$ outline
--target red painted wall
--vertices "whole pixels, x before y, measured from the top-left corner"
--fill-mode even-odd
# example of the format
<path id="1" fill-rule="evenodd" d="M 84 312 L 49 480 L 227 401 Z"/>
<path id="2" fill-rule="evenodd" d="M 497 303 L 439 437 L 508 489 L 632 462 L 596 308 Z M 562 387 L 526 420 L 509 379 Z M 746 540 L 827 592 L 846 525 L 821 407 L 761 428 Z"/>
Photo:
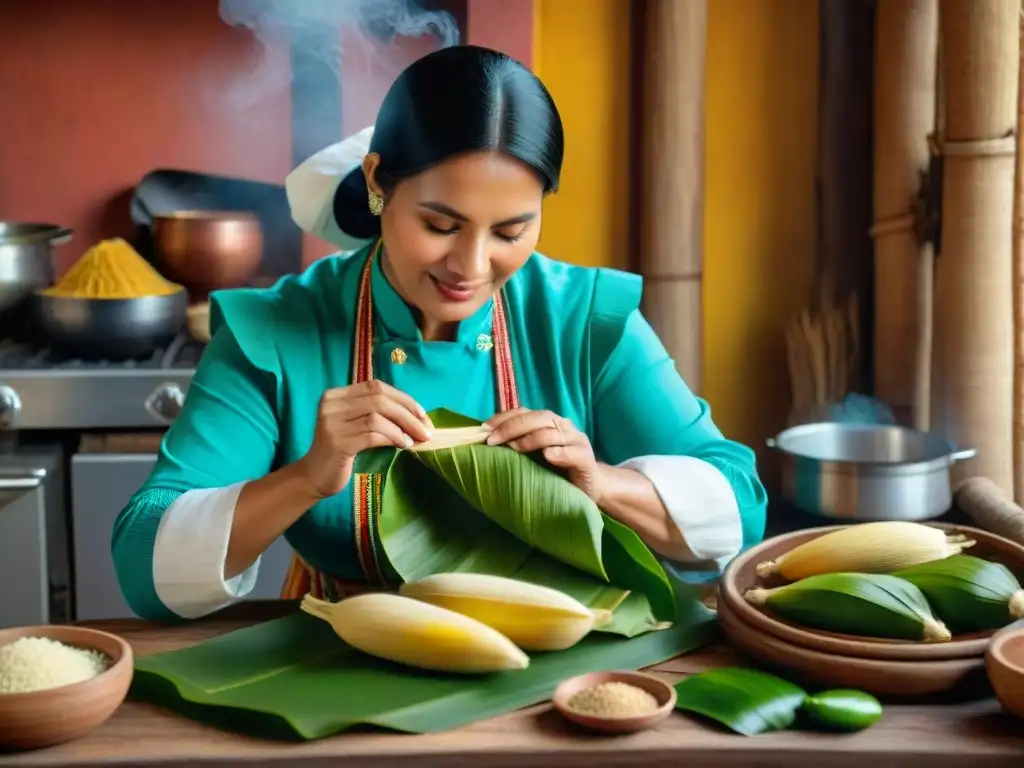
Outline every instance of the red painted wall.
<path id="1" fill-rule="evenodd" d="M 74 228 L 75 238 L 57 251 L 60 273 L 98 239 L 134 234 L 127 207 L 131 189 L 151 168 L 168 167 L 281 183 L 291 167 L 289 65 L 286 51 L 266 51 L 247 30 L 231 28 L 219 18 L 217 0 L 176 0 L 172 4 L 136 0 L 3 0 L 0 4 L 0 29 L 8 30 L 0 63 L 0 103 L 5 104 L 4 139 L 0 143 L 0 220 L 49 221 Z M 341 81 L 344 134 L 370 125 L 386 90 L 401 69 L 434 46 L 429 38 L 406 38 L 391 45 L 344 42 Z M 532 1 L 523 0 L 514 20 L 507 18 L 509 7 L 520 4 L 470 0 L 466 13 L 455 14 L 469 22 L 465 42 L 491 45 L 528 61 L 532 35 Z M 252 95 L 256 72 L 278 86 L 242 107 L 229 97 Z M 305 261 L 332 251 L 307 237 Z M 497 10 L 491 24 L 486 8 Z"/>

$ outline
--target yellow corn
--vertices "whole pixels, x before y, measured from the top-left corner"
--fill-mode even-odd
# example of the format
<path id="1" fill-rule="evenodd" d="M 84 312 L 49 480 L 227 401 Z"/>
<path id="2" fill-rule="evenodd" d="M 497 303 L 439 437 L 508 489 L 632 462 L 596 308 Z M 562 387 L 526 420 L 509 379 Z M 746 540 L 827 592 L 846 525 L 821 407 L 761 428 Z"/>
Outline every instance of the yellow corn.
<path id="1" fill-rule="evenodd" d="M 402 585 L 399 590 L 402 595 L 443 607 L 480 621 L 505 635 L 521 648 L 530 651 L 550 651 L 566 649 L 576 644 L 593 629 L 611 618 L 611 611 L 593 610 L 566 594 L 554 589 L 510 578 L 481 574 L 456 572 L 436 574 Z"/>
<path id="2" fill-rule="evenodd" d="M 301 610 L 329 623 L 343 641 L 361 652 L 397 663 L 430 670 L 466 673 L 483 673 L 523 669 L 529 666 L 529 659 L 523 651 L 501 633 L 476 620 L 438 606 L 398 595 L 383 593 L 373 593 L 356 596 L 334 604 L 306 595 L 301 602 Z"/>
<path id="3" fill-rule="evenodd" d="M 974 545 L 974 541 L 962 535 L 948 535 L 942 530 L 919 523 L 899 521 L 884 521 L 856 524 L 823 535 L 796 547 L 775 560 L 759 563 L 756 568 L 757 575 L 762 578 L 778 574 L 790 582 L 819 574 L 840 572 L 887 573 L 914 565 L 946 558 Z"/>

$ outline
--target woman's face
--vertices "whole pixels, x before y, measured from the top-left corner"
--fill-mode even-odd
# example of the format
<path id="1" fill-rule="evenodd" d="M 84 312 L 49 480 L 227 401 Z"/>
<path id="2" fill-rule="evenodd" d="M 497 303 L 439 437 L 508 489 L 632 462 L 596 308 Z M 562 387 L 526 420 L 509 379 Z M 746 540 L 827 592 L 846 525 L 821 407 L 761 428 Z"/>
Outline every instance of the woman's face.
<path id="1" fill-rule="evenodd" d="M 500 153 L 480 152 L 459 156 L 397 184 L 386 197 L 381 223 L 386 256 L 384 262 L 386 274 L 399 294 L 421 314 L 421 328 L 425 339 L 445 338 L 454 324 L 471 316 L 522 266 L 536 246 L 540 233 L 543 184 L 533 170 L 516 160 Z M 380 157 L 371 153 L 364 162 L 364 171 L 372 191 L 383 194 L 373 178 Z"/>

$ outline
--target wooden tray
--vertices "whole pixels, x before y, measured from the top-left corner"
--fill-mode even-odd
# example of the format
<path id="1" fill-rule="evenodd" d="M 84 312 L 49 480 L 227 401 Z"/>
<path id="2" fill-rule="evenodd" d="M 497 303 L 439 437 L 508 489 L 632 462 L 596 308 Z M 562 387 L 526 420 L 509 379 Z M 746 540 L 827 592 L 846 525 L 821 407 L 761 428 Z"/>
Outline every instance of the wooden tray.
<path id="1" fill-rule="evenodd" d="M 739 555 L 729 563 L 720 581 L 718 597 L 719 604 L 725 604 L 741 621 L 790 644 L 823 652 L 861 658 L 914 661 L 981 658 L 994 631 L 957 635 L 950 642 L 928 643 L 853 636 L 833 633 L 803 627 L 776 617 L 766 610 L 748 603 L 742 596 L 748 589 L 759 586 L 771 587 L 787 583 L 780 579 L 761 580 L 756 574 L 757 563 L 775 559 L 799 545 L 822 535 L 848 526 L 833 526 L 800 531 L 771 538 Z M 974 527 L 932 523 L 933 527 L 964 534 L 977 541 L 976 545 L 964 552 L 1002 563 L 1024 582 L 1024 546 Z"/>
<path id="2" fill-rule="evenodd" d="M 911 661 L 882 660 L 831 654 L 790 644 L 770 634 L 761 631 L 737 618 L 728 605 L 720 603 L 718 607 L 719 622 L 724 632 L 736 649 L 759 664 L 795 682 L 816 687 L 857 689 L 888 700 L 918 699 L 936 696 L 990 696 L 983 658 Z"/>

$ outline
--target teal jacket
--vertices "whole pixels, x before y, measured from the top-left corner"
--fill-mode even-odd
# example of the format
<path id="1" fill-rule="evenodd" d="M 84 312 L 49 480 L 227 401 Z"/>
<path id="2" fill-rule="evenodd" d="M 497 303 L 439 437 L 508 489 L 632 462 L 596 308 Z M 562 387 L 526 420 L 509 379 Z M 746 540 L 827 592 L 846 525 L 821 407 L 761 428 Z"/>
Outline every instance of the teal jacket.
<path id="1" fill-rule="evenodd" d="M 211 296 L 211 340 L 194 374 L 182 412 L 165 435 L 153 473 L 117 517 L 111 544 L 115 568 L 126 601 L 139 616 L 157 621 L 175 618 L 158 597 L 153 582 L 153 548 L 161 516 L 179 495 L 192 489 L 220 487 L 255 479 L 304 456 L 312 441 L 319 398 L 325 390 L 349 384 L 358 281 L 370 248 L 319 260 L 299 275 L 284 277 L 271 288 L 222 291 Z M 734 489 L 742 519 L 744 547 L 760 540 L 764 533 L 766 497 L 749 447 L 724 438 L 713 422 L 708 404 L 689 391 L 667 352 L 640 312 L 641 277 L 611 269 L 578 267 L 534 254 L 506 285 L 507 317 L 520 397 L 524 408 L 550 410 L 570 419 L 590 437 L 598 459 L 611 465 L 644 455 L 686 455 L 706 460 L 721 471 Z M 411 311 L 387 281 L 376 259 L 372 275 L 377 331 L 374 359 L 375 376 L 412 395 L 425 409 L 446 408 L 484 421 L 496 412 L 494 370 L 489 347 L 477 343 L 481 333 L 490 333 L 490 302 L 461 324 L 454 342 L 423 342 Z M 285 533 L 290 546 L 312 567 L 342 579 L 360 580 L 361 571 L 354 555 L 351 490 L 346 490 L 315 505 Z M 399 346 L 407 353 L 404 365 L 391 364 L 391 351 Z"/>

